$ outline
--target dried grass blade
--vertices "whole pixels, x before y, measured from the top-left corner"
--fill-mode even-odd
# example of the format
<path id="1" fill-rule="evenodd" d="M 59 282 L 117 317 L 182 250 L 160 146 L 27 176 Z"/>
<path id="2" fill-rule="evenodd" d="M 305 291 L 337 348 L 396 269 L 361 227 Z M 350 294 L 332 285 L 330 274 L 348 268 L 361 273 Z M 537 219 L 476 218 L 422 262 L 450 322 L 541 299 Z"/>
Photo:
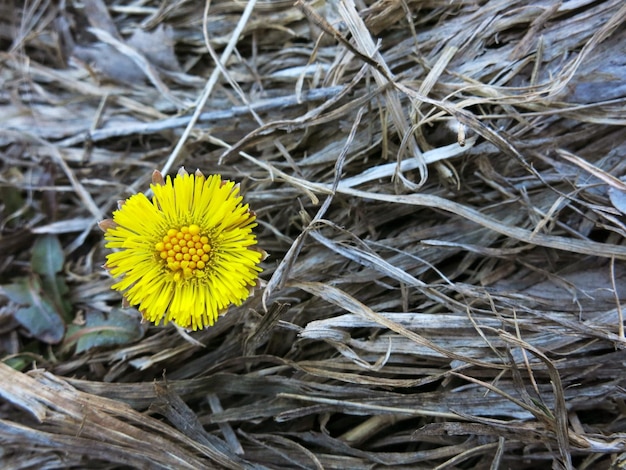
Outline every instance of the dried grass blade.
<path id="1" fill-rule="evenodd" d="M 503 366 L 499 364 L 490 363 L 461 355 L 440 346 L 435 343 L 374 311 L 367 306 L 345 292 L 333 286 L 327 284 L 315 282 L 299 282 L 293 281 L 288 284 L 292 287 L 298 288 L 323 299 L 347 311 L 366 319 L 373 321 L 406 338 L 420 345 L 430 349 L 446 357 L 492 369 L 495 368 L 502 368 Z"/>
<path id="2" fill-rule="evenodd" d="M 213 71 L 202 92 L 197 102 L 193 113 L 190 120 L 172 152 L 160 172 L 166 175 L 175 164 L 183 148 L 198 120 L 221 74 L 222 70 L 233 52 L 241 34 L 245 27 L 257 2 L 256 0 L 249 0 L 247 3 L 226 47 L 219 58 L 223 67 L 216 67 Z M 210 6 L 210 2 L 206 2 L 206 7 Z"/>
<path id="3" fill-rule="evenodd" d="M 578 253 L 609 258 L 614 257 L 619 259 L 626 260 L 626 246 L 601 243 L 588 240 L 581 240 L 570 238 L 540 234 L 533 234 L 531 231 L 506 225 L 474 209 L 438 196 L 422 194 L 401 195 L 383 194 L 363 191 L 347 188 L 338 188 L 338 192 L 367 199 L 408 204 L 419 206 L 431 207 L 441 209 L 453 213 L 494 231 L 525 243 Z"/>
<path id="4" fill-rule="evenodd" d="M 338 9 L 342 18 L 346 23 L 358 47 L 364 55 L 373 59 L 379 66 L 371 71 L 379 87 L 385 87 L 388 83 L 396 81 L 375 44 L 367 27 L 358 13 L 353 0 L 347 0 L 339 3 Z M 411 132 L 411 129 L 395 89 L 385 91 L 387 109 L 391 117 L 397 132 L 402 140 L 406 142 L 410 157 L 417 159 L 418 163 L 417 168 L 420 174 L 420 183 L 415 185 L 403 180 L 412 190 L 416 190 L 426 182 L 428 171 L 418 144 Z M 402 155 L 398 155 L 398 161 L 402 161 Z"/>
<path id="5" fill-rule="evenodd" d="M 560 157 L 581 168 L 615 189 L 622 191 L 626 191 L 626 184 L 624 182 L 585 160 L 563 149 L 557 149 L 556 152 Z"/>

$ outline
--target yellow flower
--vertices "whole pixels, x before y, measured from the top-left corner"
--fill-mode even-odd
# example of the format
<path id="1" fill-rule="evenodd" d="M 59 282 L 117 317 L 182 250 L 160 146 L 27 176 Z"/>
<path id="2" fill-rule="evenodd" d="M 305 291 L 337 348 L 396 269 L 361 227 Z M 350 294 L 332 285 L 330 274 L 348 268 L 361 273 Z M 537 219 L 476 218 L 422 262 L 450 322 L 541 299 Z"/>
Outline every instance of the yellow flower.
<path id="1" fill-rule="evenodd" d="M 198 171 L 192 176 L 182 168 L 173 180 L 168 176 L 165 181 L 159 171 L 154 172 L 151 187 L 153 194 L 152 201 L 141 192 L 120 203 L 118 210 L 113 212 L 113 218 L 101 222 L 100 226 L 105 232 L 106 247 L 117 250 L 107 255 L 106 267 L 113 276 L 120 279 L 111 287 L 121 292 L 129 305 L 137 306 L 145 319 L 158 325 L 163 319 L 164 325 L 171 321 L 184 328 L 200 329 L 213 324 L 231 304 L 242 305 L 258 282 L 258 275 L 262 270 L 258 265 L 266 253 L 256 247 L 257 241 L 253 231 L 256 216 L 242 200 L 237 183 L 222 180 L 220 175 L 205 176 Z"/>

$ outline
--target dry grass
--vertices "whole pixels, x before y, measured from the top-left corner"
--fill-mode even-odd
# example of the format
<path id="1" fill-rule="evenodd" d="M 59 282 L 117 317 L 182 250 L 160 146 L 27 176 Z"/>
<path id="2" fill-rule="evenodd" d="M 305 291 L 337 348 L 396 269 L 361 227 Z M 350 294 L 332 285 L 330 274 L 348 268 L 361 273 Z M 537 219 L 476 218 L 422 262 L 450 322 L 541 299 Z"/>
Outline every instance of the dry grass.
<path id="1" fill-rule="evenodd" d="M 430 469 L 623 468 L 626 464 L 625 345 L 622 301 L 626 300 L 626 185 L 621 178 L 626 172 L 626 6 L 623 1 L 380 0 L 293 2 L 281 0 L 189 2 L 52 2 L 0 3 L 0 192 L 0 354 L 0 435 L 2 468 L 221 468 Z M 110 213 L 117 200 L 146 188 L 153 168 L 172 173 L 181 165 L 241 181 L 248 200 L 259 216 L 259 242 L 268 252 L 261 290 L 242 307 L 230 310 L 213 328 L 194 333 L 140 325 L 135 310 L 120 310 L 120 300 L 101 266 L 106 252 L 95 223 Z M 28 285 L 33 299 L 53 299 L 33 311 L 63 318 L 61 335 L 51 327 L 38 331 L 24 319 L 24 305 L 10 292 L 18 281 Z M 48 253 L 52 265 L 40 267 L 38 253 Z"/>

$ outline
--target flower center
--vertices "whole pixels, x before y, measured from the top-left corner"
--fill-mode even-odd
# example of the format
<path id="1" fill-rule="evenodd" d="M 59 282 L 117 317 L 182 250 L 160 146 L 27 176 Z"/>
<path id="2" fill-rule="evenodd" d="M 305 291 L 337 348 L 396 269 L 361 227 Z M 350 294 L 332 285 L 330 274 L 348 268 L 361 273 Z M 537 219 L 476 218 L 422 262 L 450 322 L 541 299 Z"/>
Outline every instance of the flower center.
<path id="1" fill-rule="evenodd" d="M 199 226 L 192 224 L 188 226 L 183 226 L 178 229 L 173 228 L 169 229 L 160 242 L 155 244 L 155 248 L 160 257 L 171 271 L 174 272 L 174 280 L 177 281 L 188 278 L 195 274 L 197 270 L 203 270 L 210 258 L 211 245 L 209 243 L 209 239 L 206 235 L 202 234 Z"/>

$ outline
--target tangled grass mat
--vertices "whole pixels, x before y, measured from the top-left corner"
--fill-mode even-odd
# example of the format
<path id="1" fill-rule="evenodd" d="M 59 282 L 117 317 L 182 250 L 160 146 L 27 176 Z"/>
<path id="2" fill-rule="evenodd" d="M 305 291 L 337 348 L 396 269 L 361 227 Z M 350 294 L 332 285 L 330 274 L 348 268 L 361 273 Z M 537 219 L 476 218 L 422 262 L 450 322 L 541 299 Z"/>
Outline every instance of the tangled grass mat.
<path id="1" fill-rule="evenodd" d="M 0 466 L 7 469 L 108 468 L 503 469 L 618 469 L 626 467 L 626 365 L 623 304 L 626 299 L 626 157 L 626 6 L 622 0 L 388 0 L 140 1 L 0 2 L 0 444 Z M 268 252 L 254 297 L 220 317 L 214 326 L 195 331 L 143 322 L 137 309 L 125 307 L 103 265 L 108 252 L 97 222 L 111 216 L 117 201 L 147 190 L 154 169 L 173 175 L 181 167 L 235 180 L 257 217 L 258 246 Z"/>

